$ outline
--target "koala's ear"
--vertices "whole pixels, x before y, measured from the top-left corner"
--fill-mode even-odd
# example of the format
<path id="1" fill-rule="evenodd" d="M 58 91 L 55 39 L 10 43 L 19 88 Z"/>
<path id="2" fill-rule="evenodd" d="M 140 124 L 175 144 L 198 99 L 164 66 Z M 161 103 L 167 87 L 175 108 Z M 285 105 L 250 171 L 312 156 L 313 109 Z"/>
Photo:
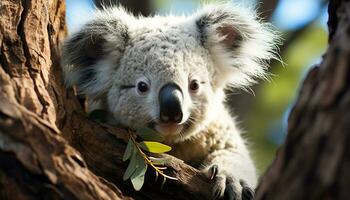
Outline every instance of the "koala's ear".
<path id="1" fill-rule="evenodd" d="M 224 87 L 227 85 L 234 87 L 243 88 L 255 82 L 255 78 L 265 78 L 266 74 L 267 64 L 270 59 L 276 59 L 277 55 L 275 52 L 278 39 L 278 34 L 272 30 L 270 25 L 259 21 L 254 11 L 246 8 L 236 7 L 230 4 L 222 4 L 220 5 L 207 5 L 202 10 L 195 14 L 195 20 L 201 43 L 204 47 L 208 49 L 212 57 L 214 63 L 213 78 L 214 83 L 219 87 Z"/>
<path id="2" fill-rule="evenodd" d="M 94 19 L 83 26 L 80 30 L 69 37 L 64 43 L 62 51 L 62 65 L 65 82 L 68 87 L 75 85 L 77 86 L 79 92 L 87 95 L 93 99 L 105 94 L 112 83 L 111 78 L 112 74 L 118 66 L 118 60 L 123 53 L 126 44 L 128 40 L 128 32 L 127 21 L 130 21 L 132 17 L 121 8 L 114 8 L 108 10 L 98 11 L 96 14 Z"/>

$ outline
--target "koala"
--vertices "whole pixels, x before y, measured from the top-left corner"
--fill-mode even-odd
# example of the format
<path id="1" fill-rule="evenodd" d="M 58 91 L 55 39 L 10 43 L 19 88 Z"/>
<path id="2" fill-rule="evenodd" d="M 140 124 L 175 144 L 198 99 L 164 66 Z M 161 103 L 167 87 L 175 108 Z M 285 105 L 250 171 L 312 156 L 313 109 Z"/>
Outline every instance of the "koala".
<path id="1" fill-rule="evenodd" d="M 104 9 L 96 12 L 92 20 L 86 23 L 81 29 L 70 36 L 63 45 L 62 57 L 64 77 L 67 87 L 76 86 L 79 93 L 87 96 L 91 106 L 97 104 L 108 112 L 117 124 L 134 129 L 141 127 L 149 127 L 162 134 L 166 143 L 174 148 L 170 153 L 202 171 L 213 183 L 213 199 L 253 199 L 257 180 L 256 170 L 245 141 L 241 135 L 242 131 L 236 125 L 235 118 L 229 111 L 225 104 L 225 88 L 246 89 L 260 78 L 267 78 L 266 71 L 269 61 L 276 58 L 276 44 L 278 37 L 269 24 L 262 22 L 253 10 L 225 3 L 206 5 L 192 15 L 175 16 L 171 15 L 146 17 L 134 16 L 120 6 Z"/>

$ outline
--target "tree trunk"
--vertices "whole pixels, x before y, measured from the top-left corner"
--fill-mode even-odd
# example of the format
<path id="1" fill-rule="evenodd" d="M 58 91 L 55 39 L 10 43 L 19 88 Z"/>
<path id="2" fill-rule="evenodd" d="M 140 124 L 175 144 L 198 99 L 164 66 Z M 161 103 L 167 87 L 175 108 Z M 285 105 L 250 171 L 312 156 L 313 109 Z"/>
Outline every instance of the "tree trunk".
<path id="1" fill-rule="evenodd" d="M 88 119 L 85 115 L 73 91 L 65 89 L 62 80 L 59 58 L 60 41 L 66 36 L 65 19 L 65 6 L 62 0 L 39 1 L 0 0 L 0 164 L 0 199 L 161 199 L 206 199 L 210 197 L 211 185 L 197 170 L 172 157 L 169 173 L 179 179 L 178 181 L 167 181 L 163 189 L 160 188 L 161 183 L 154 183 L 152 171 L 147 174 L 145 187 L 139 192 L 134 192 L 129 182 L 121 181 L 126 165 L 122 160 L 127 135 L 125 130 L 107 126 Z M 350 4 L 339 1 L 333 1 L 330 6 L 330 22 L 331 44 L 324 61 L 321 66 L 312 70 L 306 79 L 299 98 L 291 115 L 287 143 L 279 152 L 276 160 L 264 177 L 257 193 L 258 199 L 341 199 L 350 196 L 347 186 L 350 179 L 349 165 L 350 153 L 348 128 L 350 124 L 349 58 L 349 35 L 348 30 L 350 23 L 348 19 Z"/>
<path id="2" fill-rule="evenodd" d="M 58 50 L 58 43 L 66 36 L 65 19 L 65 6 L 63 1 L 53 1 L 46 3 L 39 1 L 13 1 L 1 0 L 0 5 L 0 47 L 1 51 L 0 74 L 0 193 L 0 199 L 34 199 L 38 198 L 49 199 L 120 199 L 117 197 L 123 197 L 117 188 L 108 186 L 104 181 L 87 169 L 86 165 L 79 152 L 69 146 L 62 136 L 60 129 L 64 126 L 68 117 L 67 109 L 73 109 L 77 106 L 74 102 L 72 96 L 67 93 L 61 83 Z"/>
<path id="3" fill-rule="evenodd" d="M 285 145 L 279 149 L 275 161 L 261 180 L 256 199 L 281 199 L 285 200 L 306 199 L 312 200 L 331 199 L 350 199 L 350 193 L 350 112 L 350 9 L 350 1 L 335 0 L 330 2 L 329 13 L 330 18 L 328 23 L 330 32 L 329 47 L 321 64 L 310 70 L 300 90 L 299 96 L 289 117 L 288 135 Z"/>

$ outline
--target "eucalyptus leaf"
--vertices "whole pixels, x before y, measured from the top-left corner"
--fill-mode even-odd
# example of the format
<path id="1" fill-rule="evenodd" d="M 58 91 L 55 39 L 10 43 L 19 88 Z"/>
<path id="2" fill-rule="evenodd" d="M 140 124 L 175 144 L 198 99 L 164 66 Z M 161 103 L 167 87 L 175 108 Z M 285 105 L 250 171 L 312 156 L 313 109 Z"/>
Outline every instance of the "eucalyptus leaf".
<path id="1" fill-rule="evenodd" d="M 144 142 L 140 142 L 139 145 L 141 148 L 152 153 L 162 153 L 167 152 L 171 150 L 171 147 L 167 145 L 162 144 L 162 143 L 150 141 L 142 141 Z"/>
<path id="2" fill-rule="evenodd" d="M 145 174 L 147 170 L 147 166 L 145 162 L 142 162 L 145 164 L 141 166 L 136 169 L 136 170 L 130 178 L 133 186 L 136 191 L 138 191 L 142 188 L 144 181 Z"/>
<path id="3" fill-rule="evenodd" d="M 142 157 L 140 157 L 141 159 L 138 158 L 137 164 L 138 162 L 137 168 L 133 174 L 132 173 L 131 179 L 141 175 L 144 175 L 147 169 L 147 165 Z"/>
<path id="4" fill-rule="evenodd" d="M 134 147 L 135 148 L 133 143 L 131 139 L 130 138 L 126 147 L 126 149 L 123 156 L 123 161 L 124 161 L 128 160 L 131 156 L 133 151 L 134 151 Z"/>
<path id="5" fill-rule="evenodd" d="M 136 178 L 136 177 L 145 175 L 147 170 L 147 166 L 145 162 L 145 165 L 142 166 L 136 169 L 134 173 L 131 175 L 130 179 Z"/>
<path id="6" fill-rule="evenodd" d="M 140 128 L 136 130 L 136 134 L 145 140 L 161 142 L 164 141 L 164 137 L 159 133 L 152 129 L 145 127 L 141 128 Z"/>
<path id="7" fill-rule="evenodd" d="M 139 191 L 142 187 L 144 183 L 145 175 L 145 174 L 142 175 L 134 177 L 131 177 L 131 181 L 133 186 L 136 191 Z"/>
<path id="8" fill-rule="evenodd" d="M 131 158 L 128 166 L 123 176 L 123 179 L 124 181 L 128 179 L 133 173 L 136 169 L 137 155 L 138 155 L 136 151 L 136 147 L 135 149 L 134 147 L 131 155 Z"/>

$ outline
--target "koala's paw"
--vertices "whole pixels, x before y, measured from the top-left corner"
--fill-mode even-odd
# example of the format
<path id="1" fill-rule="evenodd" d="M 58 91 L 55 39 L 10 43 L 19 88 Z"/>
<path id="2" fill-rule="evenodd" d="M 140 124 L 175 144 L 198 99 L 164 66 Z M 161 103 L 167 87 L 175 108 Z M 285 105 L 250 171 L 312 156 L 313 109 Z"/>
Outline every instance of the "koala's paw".
<path id="1" fill-rule="evenodd" d="M 214 182 L 214 185 L 212 193 L 213 193 L 213 199 L 244 200 L 250 200 L 254 199 L 254 190 L 249 187 L 246 182 L 245 180 L 236 178 L 232 175 L 227 174 L 222 172 L 220 172 L 218 165 L 212 165 L 206 173 L 205 171 L 206 175 L 210 178 L 210 180 Z"/>

